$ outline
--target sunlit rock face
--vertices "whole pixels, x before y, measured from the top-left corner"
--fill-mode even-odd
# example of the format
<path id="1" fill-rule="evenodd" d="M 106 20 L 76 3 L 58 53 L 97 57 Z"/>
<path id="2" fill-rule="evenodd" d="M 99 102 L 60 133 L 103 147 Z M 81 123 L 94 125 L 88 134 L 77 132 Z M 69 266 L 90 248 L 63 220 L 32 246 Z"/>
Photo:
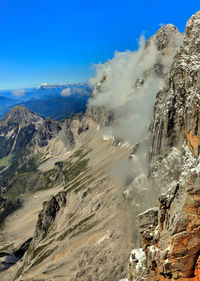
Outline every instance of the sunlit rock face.
<path id="1" fill-rule="evenodd" d="M 2 158 L 7 156 L 11 153 L 17 152 L 26 146 L 30 141 L 33 137 L 38 128 L 44 123 L 44 119 L 38 115 L 21 106 L 15 106 L 0 122 L 0 157 Z"/>
<path id="2" fill-rule="evenodd" d="M 194 156 L 197 157 L 199 153 L 198 149 L 200 144 L 199 137 L 200 137 L 199 120 L 199 104 L 200 98 L 199 94 L 200 86 L 200 43 L 199 39 L 200 23 L 200 11 L 196 15 L 191 17 L 187 24 L 183 41 L 178 52 L 176 54 L 173 60 L 168 82 L 164 89 L 158 93 L 154 111 L 154 117 L 152 125 L 152 157 L 157 157 L 166 153 L 172 146 L 180 147 L 185 141 L 190 148 Z"/>
<path id="3" fill-rule="evenodd" d="M 136 270 L 132 269 L 135 275 L 131 274 L 130 280 L 140 280 L 141 274 L 144 280 L 152 281 L 159 280 L 179 280 L 183 281 L 200 280 L 200 210 L 200 177 L 199 160 L 200 134 L 199 121 L 200 111 L 199 107 L 200 103 L 200 42 L 199 38 L 200 26 L 200 12 L 197 13 L 191 17 L 187 24 L 183 41 L 173 60 L 167 84 L 157 95 L 154 111 L 154 117 L 151 126 L 151 144 L 149 177 L 154 179 L 160 187 L 169 191 L 159 197 L 157 208 L 152 219 L 152 210 L 148 210 L 138 217 L 138 226 L 142 239 L 142 248 L 146 256 L 139 275 L 135 274 Z M 147 221 L 152 223 L 140 223 Z M 132 263 L 131 268 L 135 268 Z"/>
<path id="4" fill-rule="evenodd" d="M 154 211 L 153 221 L 148 219 L 152 217 L 152 209 L 142 214 L 138 218 L 138 224 L 142 239 L 142 247 L 146 255 L 146 259 L 144 263 L 143 274 L 148 281 L 153 280 L 199 280 L 199 263 L 200 241 L 200 218 L 199 213 L 200 203 L 200 196 L 199 177 L 195 170 L 188 178 L 187 182 L 183 185 L 178 185 L 170 192 L 161 196 L 158 201 L 158 212 Z M 143 221 L 148 221 L 148 223 L 141 225 Z"/>

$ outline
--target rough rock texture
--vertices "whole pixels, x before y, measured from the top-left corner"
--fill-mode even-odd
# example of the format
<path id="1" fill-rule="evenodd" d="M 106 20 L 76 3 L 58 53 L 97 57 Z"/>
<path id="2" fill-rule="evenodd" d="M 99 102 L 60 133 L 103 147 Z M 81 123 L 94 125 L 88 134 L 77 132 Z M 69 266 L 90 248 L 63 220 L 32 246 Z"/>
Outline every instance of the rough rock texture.
<path id="1" fill-rule="evenodd" d="M 43 238 L 46 236 L 49 229 L 52 225 L 55 219 L 57 213 L 60 209 L 66 205 L 66 194 L 64 191 L 59 193 L 55 196 L 51 196 L 53 197 L 47 202 L 44 202 L 43 205 L 43 209 L 39 214 L 37 223 L 36 227 L 35 236 L 35 240 L 36 240 L 42 237 Z M 35 242 L 34 240 L 33 243 Z"/>
<path id="2" fill-rule="evenodd" d="M 103 106 L 95 107 L 97 106 L 88 106 L 88 108 L 86 114 L 99 124 L 102 127 L 107 127 L 113 124 L 115 119 L 115 115 L 113 111 L 107 109 Z"/>
<path id="3" fill-rule="evenodd" d="M 22 204 L 20 200 L 18 199 L 12 200 L 12 201 L 7 199 L 0 196 L 0 227 L 2 227 L 2 225 L 5 219 L 8 215 L 22 206 Z"/>
<path id="4" fill-rule="evenodd" d="M 180 42 L 182 39 L 182 34 L 180 34 L 178 30 L 175 26 L 171 24 L 167 24 L 159 29 L 157 33 L 148 40 L 146 44 L 146 50 L 153 40 L 156 46 L 158 51 L 161 51 L 162 55 L 169 55 L 175 51 L 179 46 Z"/>
<path id="5" fill-rule="evenodd" d="M 113 123 L 115 119 L 115 115 L 113 111 L 103 106 L 90 106 L 90 104 L 87 108 L 86 114 L 89 118 L 90 117 L 102 127 L 107 127 L 113 124 Z M 104 75 L 100 81 L 98 82 L 94 88 L 91 98 L 96 98 L 94 97 L 100 93 L 101 93 L 103 85 L 107 78 L 107 75 Z"/>
<path id="6" fill-rule="evenodd" d="M 158 202 L 158 212 L 154 212 L 154 216 L 152 218 L 152 210 L 149 210 L 138 217 L 138 225 L 142 238 L 142 247 L 146 257 L 139 275 L 134 264 L 130 264 L 132 272 L 130 279 L 141 280 L 141 270 L 143 279 L 144 280 L 152 281 L 157 280 L 200 280 L 199 262 L 200 248 L 200 217 L 199 213 L 200 191 L 199 157 L 200 137 L 199 119 L 200 109 L 200 98 L 199 94 L 200 90 L 200 43 L 199 39 L 200 25 L 200 12 L 198 12 L 187 22 L 184 38 L 179 50 L 174 57 L 166 87 L 159 92 L 157 96 L 154 111 L 154 117 L 151 126 L 151 144 L 149 176 L 155 187 L 164 191 L 171 190 L 160 196 Z"/>
<path id="7" fill-rule="evenodd" d="M 200 96 L 199 98 L 200 82 L 199 78 L 200 62 L 200 51 L 199 36 L 198 36 L 200 28 L 200 14 L 199 12 L 189 20 L 186 27 L 184 38 L 179 50 L 174 57 L 167 85 L 162 91 L 158 93 L 155 106 L 153 122 L 151 127 L 152 131 L 152 146 L 151 157 L 160 158 L 174 146 L 180 148 L 185 141 L 192 151 L 194 156 L 197 157 L 199 153 L 198 149 L 200 141 L 199 140 L 199 104 Z"/>
<path id="8" fill-rule="evenodd" d="M 21 151 L 30 141 L 33 137 L 34 134 L 40 125 L 44 124 L 44 119 L 38 115 L 21 106 L 15 106 L 0 122 L 0 159 L 6 156 L 10 153 Z"/>
<path id="9" fill-rule="evenodd" d="M 61 128 L 58 122 L 48 119 L 43 122 L 43 123 L 39 128 L 36 136 L 34 140 L 35 143 L 38 144 L 39 147 L 42 147 L 47 146 L 49 140 L 50 140 L 53 138 L 55 138 L 61 129 Z"/>
<path id="10" fill-rule="evenodd" d="M 15 106 L 1 121 L 1 126 L 6 125 L 12 126 L 12 128 L 14 128 L 18 125 L 21 124 L 21 126 L 23 126 L 28 125 L 32 123 L 36 124 L 40 125 L 39 124 L 43 123 L 44 119 L 40 116 L 37 114 L 32 112 L 26 108 L 22 106 Z"/>
<path id="11" fill-rule="evenodd" d="M 143 276 L 147 276 L 145 280 L 188 280 L 199 280 L 199 262 L 198 262 L 200 250 L 200 221 L 199 210 L 200 206 L 199 201 L 200 189 L 199 184 L 200 176 L 194 171 L 189 178 L 185 185 L 179 185 L 173 190 L 167 194 L 160 196 L 158 203 L 158 212 L 154 212 L 154 220 L 152 220 L 152 211 L 150 210 L 142 214 L 138 218 L 138 225 L 142 238 L 142 247 L 146 254 L 145 268 L 143 266 Z M 146 221 L 148 222 L 146 224 L 140 223 Z"/>

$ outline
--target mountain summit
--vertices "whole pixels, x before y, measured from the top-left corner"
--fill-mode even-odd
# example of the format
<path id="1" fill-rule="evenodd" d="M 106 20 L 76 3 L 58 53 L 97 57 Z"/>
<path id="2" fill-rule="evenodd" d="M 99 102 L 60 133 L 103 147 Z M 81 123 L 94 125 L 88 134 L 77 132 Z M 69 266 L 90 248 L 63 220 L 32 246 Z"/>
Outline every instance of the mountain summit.
<path id="1" fill-rule="evenodd" d="M 44 119 L 40 116 L 35 113 L 32 112 L 26 108 L 22 106 L 14 106 L 9 113 L 1 120 L 0 121 L 1 126 L 9 126 L 14 127 L 18 125 L 22 126 L 21 127 L 32 124 L 38 125 L 44 122 Z"/>
<path id="2" fill-rule="evenodd" d="M 33 136 L 38 127 L 44 123 L 44 119 L 38 115 L 30 111 L 26 108 L 21 106 L 15 106 L 0 122 L 0 157 L 2 158 L 8 156 L 10 153 L 22 148 L 28 143 Z"/>

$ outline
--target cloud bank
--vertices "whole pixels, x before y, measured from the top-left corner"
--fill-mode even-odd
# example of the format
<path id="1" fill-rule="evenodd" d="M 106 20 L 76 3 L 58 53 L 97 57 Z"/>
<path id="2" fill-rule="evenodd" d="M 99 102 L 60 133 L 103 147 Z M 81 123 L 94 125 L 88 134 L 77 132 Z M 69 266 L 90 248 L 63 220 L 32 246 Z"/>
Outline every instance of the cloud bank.
<path id="1" fill-rule="evenodd" d="M 120 191 L 125 199 L 125 209 L 124 216 L 126 216 L 126 223 L 130 239 L 138 248 L 140 245 L 140 239 L 138 235 L 138 231 L 135 225 L 137 214 L 155 205 L 158 195 L 155 182 L 150 183 L 148 176 L 148 154 L 149 150 L 148 133 L 149 126 L 152 119 L 153 111 L 156 95 L 164 85 L 169 72 L 173 57 L 181 41 L 181 35 L 177 32 L 178 38 L 174 42 L 172 36 L 172 48 L 165 47 L 165 50 L 159 51 L 157 46 L 155 40 L 151 40 L 146 43 L 144 37 L 141 37 L 138 51 L 116 52 L 113 59 L 104 64 L 100 64 L 96 65 L 96 75 L 89 80 L 89 83 L 94 89 L 93 95 L 89 102 L 89 106 L 102 107 L 112 111 L 115 119 L 111 124 L 109 128 L 102 128 L 100 131 L 108 137 L 115 137 L 119 138 L 121 142 L 121 146 L 125 143 L 129 143 L 134 147 L 133 152 L 129 159 L 124 159 L 117 162 L 111 172 L 120 184 Z M 161 37 L 159 43 L 161 47 L 167 42 L 165 30 L 160 33 Z M 174 32 L 173 27 L 169 26 L 168 28 Z M 129 210 L 127 216 L 127 205 Z"/>
<path id="2" fill-rule="evenodd" d="M 95 67 L 96 72 L 95 76 L 89 79 L 89 85 L 92 87 L 98 86 L 98 90 L 94 97 L 90 99 L 89 104 L 91 106 L 102 106 L 114 112 L 116 117 L 115 124 L 112 128 L 113 135 L 130 141 L 133 145 L 142 140 L 146 135 L 152 117 L 153 107 L 156 95 L 161 88 L 163 87 L 165 74 L 168 73 L 174 53 L 173 50 L 170 55 L 162 55 L 157 49 L 153 39 L 147 49 L 145 46 L 146 44 L 144 36 L 141 36 L 139 43 L 139 49 L 135 51 L 116 52 L 113 59 L 104 64 L 97 64 Z M 99 82 L 103 77 L 105 77 L 104 81 L 100 86 Z"/>
<path id="3" fill-rule="evenodd" d="M 72 94 L 71 89 L 72 88 L 65 88 L 67 89 L 63 89 L 60 94 L 61 96 L 66 97 L 70 96 Z"/>
<path id="4" fill-rule="evenodd" d="M 12 95 L 16 97 L 24 96 L 26 94 L 26 90 L 24 89 L 19 89 L 12 91 Z"/>
<path id="5" fill-rule="evenodd" d="M 84 88 L 78 87 L 73 87 L 75 88 L 71 87 L 73 88 L 68 87 L 68 88 L 63 89 L 60 94 L 61 96 L 66 97 L 67 97 L 74 94 L 84 95 L 88 95 L 88 90 Z"/>

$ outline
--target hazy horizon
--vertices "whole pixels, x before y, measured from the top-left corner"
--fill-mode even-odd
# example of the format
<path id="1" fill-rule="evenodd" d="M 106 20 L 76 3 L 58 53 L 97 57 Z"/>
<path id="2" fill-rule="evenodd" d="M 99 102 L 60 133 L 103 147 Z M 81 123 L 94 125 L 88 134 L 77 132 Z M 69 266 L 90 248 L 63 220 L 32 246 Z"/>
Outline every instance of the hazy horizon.
<path id="1" fill-rule="evenodd" d="M 1 41 L 0 50 L 0 89 L 4 90 L 9 89 L 31 88 L 45 82 L 49 84 L 86 82 L 94 73 L 91 67 L 94 64 L 103 63 L 114 57 L 116 51 L 136 50 L 138 46 L 138 40 L 141 34 L 148 38 L 157 32 L 161 25 L 170 23 L 175 25 L 182 32 L 184 32 L 185 25 L 190 16 L 198 10 L 198 2 L 191 7 L 187 5 L 187 9 L 185 9 L 184 1 L 179 2 L 169 1 L 164 10 L 158 1 L 149 2 L 145 1 L 135 2 L 127 0 L 122 4 L 118 1 L 110 1 L 92 2 L 88 0 L 83 2 L 79 0 L 73 2 L 61 0 L 25 1 L 4 0 L 0 2 L 0 9 L 2 13 L 0 20 Z"/>

